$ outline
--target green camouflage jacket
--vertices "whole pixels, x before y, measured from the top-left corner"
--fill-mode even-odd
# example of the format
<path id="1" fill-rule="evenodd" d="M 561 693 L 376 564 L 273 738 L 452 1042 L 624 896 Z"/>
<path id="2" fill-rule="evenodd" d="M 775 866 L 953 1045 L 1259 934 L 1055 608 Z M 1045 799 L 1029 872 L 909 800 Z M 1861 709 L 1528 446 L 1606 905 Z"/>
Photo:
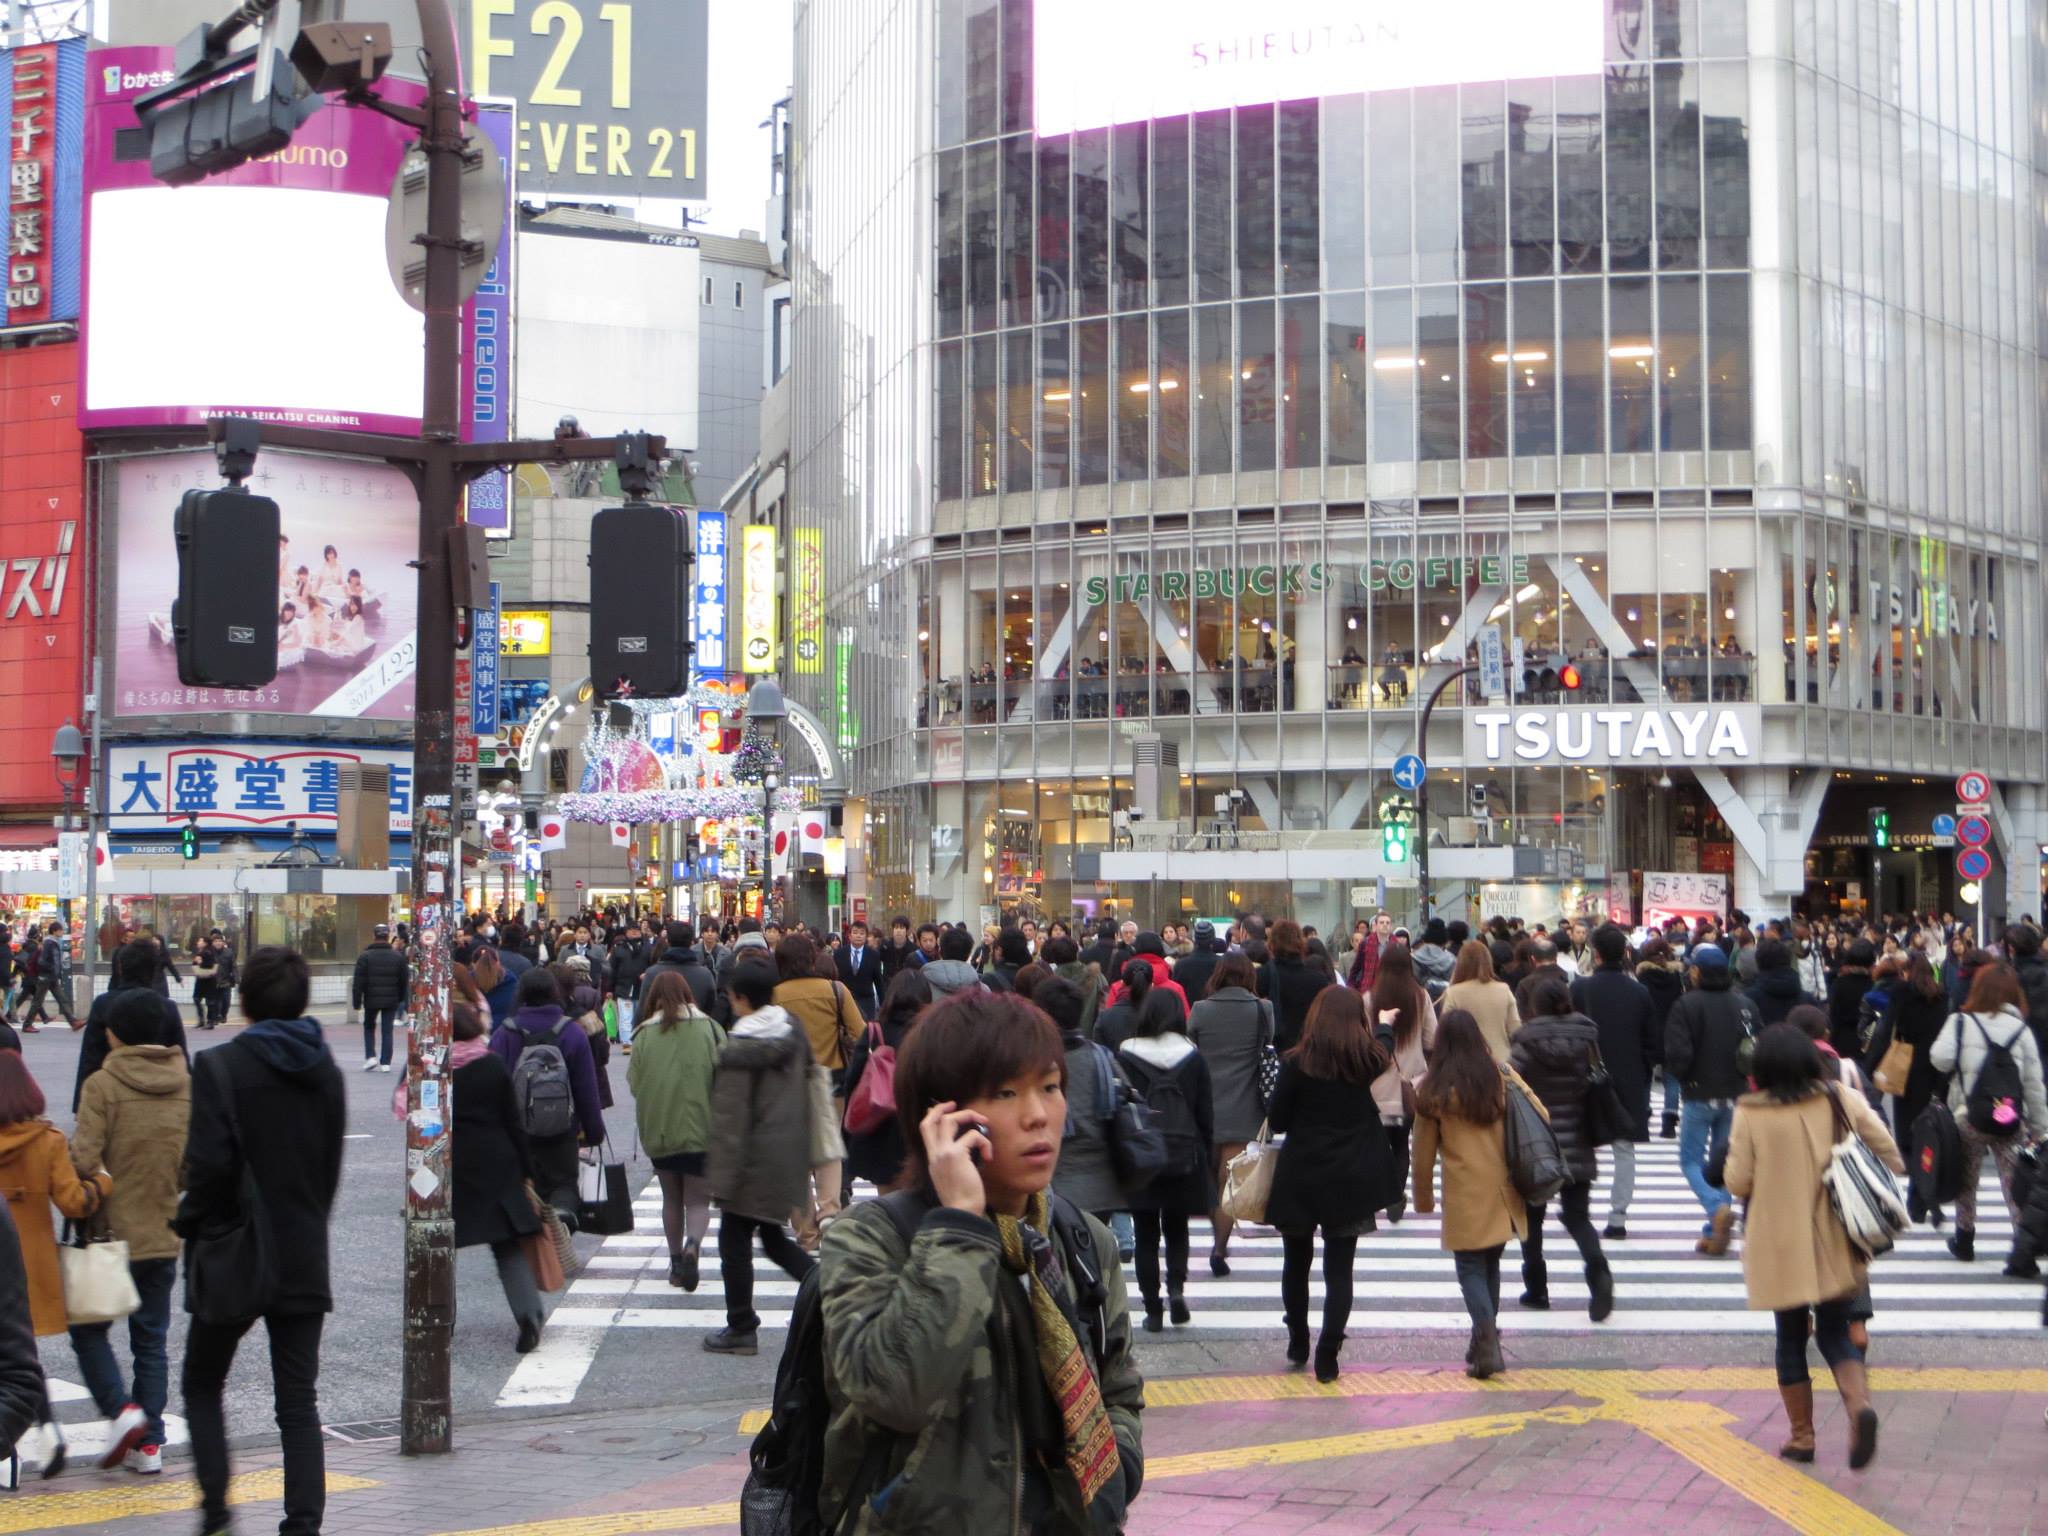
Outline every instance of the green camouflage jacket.
<path id="1" fill-rule="evenodd" d="M 997 1305 L 998 1284 L 1023 1293 L 1020 1279 L 1003 1271 L 997 1229 L 987 1217 L 942 1207 L 928 1211 L 907 1249 L 888 1215 L 859 1205 L 826 1229 L 820 1253 L 826 1376 L 832 1414 L 826 1442 L 821 1514 L 836 1533 L 856 1481 L 877 1489 L 848 1529 L 860 1536 L 942 1533 L 946 1536 L 1021 1536 L 1023 1438 L 1018 1387 L 1043 1392 L 1032 1342 L 1013 1321 L 1021 1309 Z M 1058 1514 L 1049 1529 L 1064 1536 L 1118 1531 L 1142 1480 L 1143 1379 L 1132 1356 L 1127 1295 L 1114 1239 L 1098 1221 L 1087 1219 L 1108 1293 L 1099 1381 L 1120 1453 L 1121 1473 L 1084 1508 L 1078 1486 L 1062 1463 L 1051 1478 Z"/>

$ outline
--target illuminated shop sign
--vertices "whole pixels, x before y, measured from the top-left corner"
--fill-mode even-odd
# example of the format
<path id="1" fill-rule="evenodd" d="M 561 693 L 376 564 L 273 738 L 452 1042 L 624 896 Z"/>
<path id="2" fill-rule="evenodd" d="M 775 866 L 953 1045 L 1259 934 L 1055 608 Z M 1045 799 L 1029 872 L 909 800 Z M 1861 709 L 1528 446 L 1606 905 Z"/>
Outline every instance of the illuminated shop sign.
<path id="1" fill-rule="evenodd" d="M 1569 763 L 1621 766 L 1659 764 L 1738 765 L 1758 761 L 1761 743 L 1761 712 L 1756 705 L 1691 708 L 1608 707 L 1592 706 L 1469 711 L 1465 718 L 1464 761 L 1469 765 Z"/>
<path id="2" fill-rule="evenodd" d="M 1133 572 L 1113 578 L 1116 602 L 1139 602 L 1154 594 L 1166 601 L 1248 595 L 1298 597 L 1303 594 L 1320 595 L 1333 586 L 1333 569 L 1322 561 L 1300 564 L 1210 568 L 1187 571 Z M 1481 556 L 1473 558 L 1443 557 L 1403 557 L 1365 562 L 1355 570 L 1358 589 L 1368 592 L 1430 588 L 1460 589 L 1475 579 L 1481 586 L 1525 585 L 1529 579 L 1528 557 Z M 1112 577 L 1090 577 L 1082 581 L 1083 601 L 1097 607 L 1109 599 Z"/>
<path id="3" fill-rule="evenodd" d="M 776 615 L 776 529 L 770 525 L 744 525 L 742 532 L 741 575 L 741 648 L 743 671 L 749 675 L 774 671 L 777 634 Z"/>
<path id="4" fill-rule="evenodd" d="M 1474 81 L 1598 75 L 1603 68 L 1605 0 L 1264 0 L 1257 7 L 1230 0 L 1039 0 L 1033 22 L 1036 131 L 1042 136 L 1216 108 Z"/>

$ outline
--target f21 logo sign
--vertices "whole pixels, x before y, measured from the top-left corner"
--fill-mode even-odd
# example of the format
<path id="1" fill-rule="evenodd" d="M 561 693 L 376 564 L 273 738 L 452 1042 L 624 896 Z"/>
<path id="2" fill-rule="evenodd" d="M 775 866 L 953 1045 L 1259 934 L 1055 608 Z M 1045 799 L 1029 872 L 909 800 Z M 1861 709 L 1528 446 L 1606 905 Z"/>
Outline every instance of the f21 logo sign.
<path id="1" fill-rule="evenodd" d="M 707 100 L 708 0 L 470 0 L 459 6 L 468 79 L 477 98 L 513 98 L 518 106 L 514 157 L 521 188 L 627 197 L 700 198 L 704 195 L 704 140 Z"/>

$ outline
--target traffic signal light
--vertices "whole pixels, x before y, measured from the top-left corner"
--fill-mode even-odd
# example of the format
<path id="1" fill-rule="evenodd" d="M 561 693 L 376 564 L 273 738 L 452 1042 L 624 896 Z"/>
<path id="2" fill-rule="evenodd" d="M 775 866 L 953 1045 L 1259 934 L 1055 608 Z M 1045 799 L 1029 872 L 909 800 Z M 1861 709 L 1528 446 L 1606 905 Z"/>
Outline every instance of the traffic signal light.
<path id="1" fill-rule="evenodd" d="M 277 560 L 281 530 L 278 503 L 235 487 L 186 491 L 174 518 L 174 541 L 179 564 L 177 597 L 171 610 L 171 628 L 181 684 L 200 687 L 246 689 L 268 686 L 276 677 L 279 622 Z"/>
<path id="2" fill-rule="evenodd" d="M 229 58 L 202 62 L 162 89 L 137 99 L 134 109 L 147 137 L 152 177 L 170 186 L 191 183 L 287 148 L 304 114 L 324 104 L 319 97 L 301 96 L 281 55 L 276 56 L 273 87 L 264 101 L 256 101 L 254 74 L 245 68 L 257 57 L 254 48 Z M 246 71 L 213 84 L 237 67 Z"/>
<path id="3" fill-rule="evenodd" d="M 640 503 L 598 511 L 591 520 L 591 606 L 590 675 L 597 694 L 606 699 L 675 697 L 687 692 L 692 546 L 688 519 L 669 506 Z"/>
<path id="4" fill-rule="evenodd" d="M 188 814 L 187 823 L 180 831 L 180 855 L 183 860 L 189 861 L 197 859 L 200 853 L 199 836 L 196 826 L 196 815 Z"/>
<path id="5" fill-rule="evenodd" d="M 1581 690 L 1583 683 L 1583 675 L 1575 663 L 1567 662 L 1559 669 L 1558 678 L 1561 690 L 1567 693 L 1575 693 Z"/>
<path id="6" fill-rule="evenodd" d="M 1382 859 L 1389 864 L 1405 864 L 1409 858 L 1409 827 L 1406 819 L 1407 807 L 1398 799 L 1390 799 L 1382 803 Z"/>
<path id="7" fill-rule="evenodd" d="M 1888 809 L 1881 807 L 1873 807 L 1869 812 L 1871 840 L 1875 848 L 1881 851 L 1890 847 L 1889 818 Z"/>

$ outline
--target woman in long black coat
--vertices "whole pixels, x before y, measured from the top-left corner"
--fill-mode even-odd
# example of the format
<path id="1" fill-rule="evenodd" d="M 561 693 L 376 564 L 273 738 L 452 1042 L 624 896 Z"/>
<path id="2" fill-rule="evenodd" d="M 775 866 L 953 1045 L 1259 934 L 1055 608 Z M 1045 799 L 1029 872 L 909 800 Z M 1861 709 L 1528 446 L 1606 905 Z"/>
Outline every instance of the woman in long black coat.
<path id="1" fill-rule="evenodd" d="M 1188 1263 L 1190 1217 L 1206 1216 L 1216 1206 L 1213 1087 L 1208 1066 L 1187 1034 L 1179 996 L 1154 986 L 1140 1009 L 1136 1034 L 1118 1048 L 1117 1060 L 1134 1089 L 1158 1114 L 1162 1101 L 1159 1085 L 1170 1078 L 1192 1116 L 1196 1141 L 1191 1170 L 1159 1177 L 1127 1198 L 1136 1231 L 1136 1262 L 1145 1311 L 1144 1328 L 1152 1333 L 1161 1330 L 1159 1251 L 1163 1240 L 1166 1256 L 1166 1288 L 1174 1324 L 1183 1325 L 1192 1319 L 1184 1294 Z"/>
<path id="2" fill-rule="evenodd" d="M 880 1011 L 849 1055 L 843 1093 L 849 1104 L 878 1044 L 899 1052 L 921 1011 L 933 1000 L 931 985 L 918 969 L 900 970 L 890 982 Z M 851 1177 L 870 1180 L 885 1194 L 893 1189 L 902 1172 L 906 1151 L 898 1117 L 892 1114 L 871 1131 L 863 1133 L 845 1129 L 846 1168 Z"/>
<path id="3" fill-rule="evenodd" d="M 1271 1131 L 1284 1137 L 1265 1216 L 1283 1237 L 1282 1298 L 1289 1338 L 1288 1359 L 1297 1367 L 1309 1361 L 1308 1281 L 1317 1228 L 1323 1232 L 1325 1296 L 1322 1331 L 1315 1350 L 1316 1378 L 1327 1383 L 1339 1375 L 1338 1358 L 1353 1300 L 1353 1268 L 1358 1235 L 1376 1229 L 1375 1212 L 1391 1204 L 1402 1185 L 1371 1086 L 1391 1061 L 1367 1024 L 1365 997 L 1349 988 L 1332 986 L 1319 993 L 1309 1011 L 1300 1043 L 1288 1053 L 1267 1114 Z"/>
<path id="4" fill-rule="evenodd" d="M 487 1244 L 491 1248 L 505 1296 L 519 1330 L 517 1349 L 523 1355 L 538 1345 L 543 1316 L 541 1297 L 520 1239 L 541 1230 L 526 1188 L 534 1173 L 529 1148 L 518 1114 L 509 1070 L 485 1048 L 482 1017 L 472 1005 L 458 1000 L 452 1006 L 453 1172 L 451 1199 L 457 1248 Z"/>
<path id="5" fill-rule="evenodd" d="M 1892 1126 L 1896 1140 L 1911 1165 L 1917 1149 L 1913 1142 L 1913 1127 L 1918 1116 L 1943 1085 L 1944 1075 L 1934 1068 L 1930 1053 L 1951 1012 L 1946 992 L 1923 953 L 1915 949 L 1908 961 L 1902 979 L 1892 984 L 1886 1010 L 1864 1059 L 1864 1077 L 1872 1080 L 1892 1042 L 1903 1041 L 1913 1048 L 1913 1061 L 1903 1091 L 1895 1097 Z M 1943 1218 L 1939 1207 L 1923 1211 L 1912 1188 L 1908 1189 L 1908 1209 L 1914 1220 L 1928 1219 L 1938 1228 Z"/>
<path id="6" fill-rule="evenodd" d="M 1592 1021 L 1574 1011 L 1569 986 L 1559 978 L 1536 977 L 1530 992 L 1531 1009 L 1511 1043 L 1510 1063 L 1547 1110 L 1550 1125 L 1570 1175 L 1560 1194 L 1560 1219 L 1581 1252 L 1590 1296 L 1589 1317 L 1599 1323 L 1611 1314 L 1614 1300 L 1613 1277 L 1590 1213 L 1592 1183 L 1597 1174 L 1597 1155 L 1584 1110 L 1600 1033 Z M 1524 1288 L 1521 1305 L 1539 1310 L 1548 1308 L 1547 1267 L 1543 1254 L 1544 1202 L 1528 1205 L 1528 1234 L 1522 1243 Z"/>

